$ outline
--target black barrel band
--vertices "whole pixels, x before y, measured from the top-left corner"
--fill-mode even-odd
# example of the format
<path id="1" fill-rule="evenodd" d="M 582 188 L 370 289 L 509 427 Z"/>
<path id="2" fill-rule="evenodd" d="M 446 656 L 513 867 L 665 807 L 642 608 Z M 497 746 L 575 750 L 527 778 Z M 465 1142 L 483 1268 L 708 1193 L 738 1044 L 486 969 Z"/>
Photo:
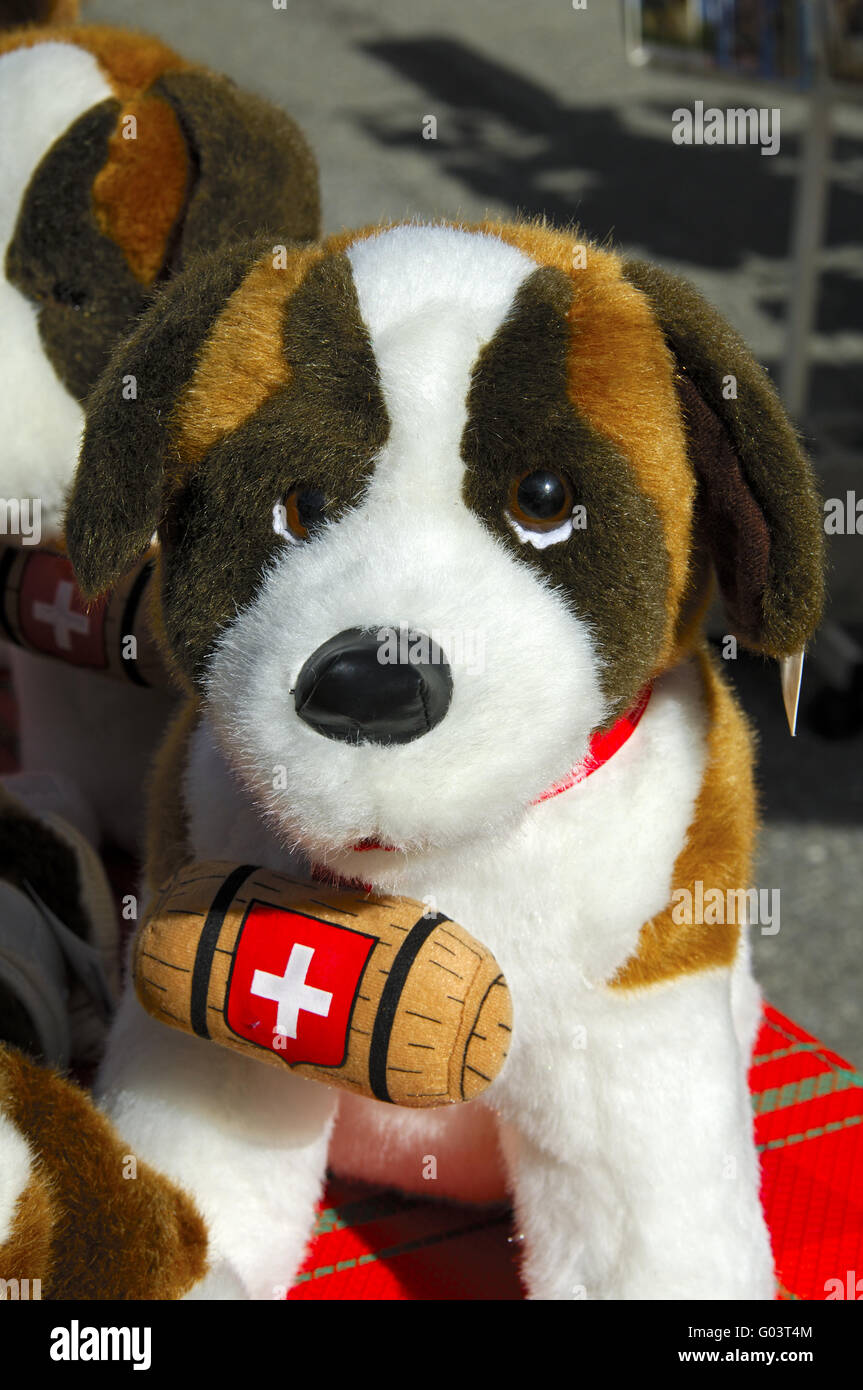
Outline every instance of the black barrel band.
<path id="1" fill-rule="evenodd" d="M 391 1101 L 387 1083 L 387 1057 L 392 1028 L 397 1008 L 410 970 L 423 945 L 439 923 L 450 920 L 446 915 L 437 913 L 430 916 L 424 916 L 410 929 L 394 959 L 382 993 L 372 1032 L 369 1057 L 369 1081 L 374 1096 L 381 1101 Z"/>
<path id="2" fill-rule="evenodd" d="M 219 889 L 208 912 L 199 941 L 192 973 L 190 1009 L 190 1020 L 193 1031 L 202 1038 L 210 1038 L 207 1019 L 207 1003 L 208 989 L 213 959 L 225 916 L 237 892 L 244 882 L 257 868 L 253 865 L 240 865 L 226 878 Z"/>

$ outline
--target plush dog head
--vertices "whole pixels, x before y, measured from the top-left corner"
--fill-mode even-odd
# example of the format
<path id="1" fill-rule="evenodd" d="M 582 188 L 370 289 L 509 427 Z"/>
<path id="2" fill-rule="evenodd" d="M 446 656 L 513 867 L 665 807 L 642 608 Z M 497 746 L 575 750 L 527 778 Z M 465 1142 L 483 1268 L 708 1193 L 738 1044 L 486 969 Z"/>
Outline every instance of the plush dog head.
<path id="1" fill-rule="evenodd" d="M 105 364 L 112 344 L 139 313 L 152 286 L 186 264 L 192 253 L 278 225 L 282 236 L 304 241 L 318 235 L 318 200 L 315 164 L 300 132 L 286 116 L 222 78 L 190 66 L 154 38 L 99 27 L 29 28 L 0 35 L 0 242 L 4 270 L 0 283 L 0 430 L 3 440 L 2 493 L 40 497 L 43 526 L 55 530 L 75 464 L 83 421 L 80 405 Z"/>
<path id="2" fill-rule="evenodd" d="M 110 587 L 159 527 L 162 546 L 161 626 L 174 666 L 202 692 L 228 757 L 270 819 L 321 857 L 368 837 L 404 846 L 445 842 L 515 813 L 584 755 L 590 733 L 611 723 L 692 639 L 711 555 L 736 629 L 749 646 L 775 656 L 800 648 L 816 625 L 821 601 L 820 514 L 811 475 L 769 382 L 737 337 L 691 288 L 661 272 L 540 226 L 402 226 L 345 236 L 283 256 L 254 243 L 202 262 L 167 290 L 133 337 L 118 350 L 93 396 L 66 537 L 81 586 L 91 595 Z M 136 400 L 122 385 L 137 380 Z"/>

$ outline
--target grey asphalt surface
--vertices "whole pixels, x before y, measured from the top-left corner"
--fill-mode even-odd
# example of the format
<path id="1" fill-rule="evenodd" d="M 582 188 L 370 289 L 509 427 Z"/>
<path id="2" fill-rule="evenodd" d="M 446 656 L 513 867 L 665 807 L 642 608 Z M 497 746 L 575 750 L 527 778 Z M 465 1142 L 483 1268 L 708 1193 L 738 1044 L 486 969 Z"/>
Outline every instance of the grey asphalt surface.
<path id="1" fill-rule="evenodd" d="M 784 316 L 790 280 L 788 250 L 794 187 L 807 108 L 799 95 L 626 65 L 615 0 L 590 0 L 585 11 L 560 0 L 384 0 L 380 3 L 292 0 L 280 11 L 268 0 L 96 0 L 85 6 L 86 18 L 155 31 L 189 57 L 210 65 L 289 109 L 307 131 L 320 162 L 326 230 L 408 215 L 478 217 L 487 211 L 544 213 L 557 222 L 576 220 L 595 238 L 612 233 L 618 243 L 687 274 L 727 315 L 770 371 L 778 372 L 785 341 Z M 754 935 L 757 971 L 769 999 L 858 1065 L 863 1065 L 861 989 L 863 985 L 863 736 L 828 740 L 807 725 L 808 710 L 824 680 L 816 668 L 804 686 L 803 727 L 793 743 L 786 730 L 775 667 L 743 656 L 731 670 L 759 731 L 764 814 L 757 883 L 781 892 L 781 926 L 777 935 Z M 842 106 L 835 113 L 836 136 L 830 167 L 830 202 L 818 317 L 812 344 L 813 386 L 810 410 L 801 425 L 813 448 L 826 496 L 863 495 L 863 107 Z M 710 104 L 780 107 L 781 152 L 768 158 L 752 147 L 679 147 L 671 141 L 671 111 L 700 99 Z M 863 536 L 831 540 L 831 616 L 863 639 Z M 423 119 L 434 115 L 438 139 L 422 139 Z"/>

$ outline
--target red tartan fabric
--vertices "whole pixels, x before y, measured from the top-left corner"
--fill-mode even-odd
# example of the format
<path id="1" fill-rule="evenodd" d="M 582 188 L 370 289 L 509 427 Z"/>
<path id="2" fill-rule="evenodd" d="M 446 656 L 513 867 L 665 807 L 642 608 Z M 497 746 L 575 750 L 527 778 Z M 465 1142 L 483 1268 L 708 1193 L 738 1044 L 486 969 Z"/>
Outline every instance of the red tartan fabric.
<path id="1" fill-rule="evenodd" d="M 863 1276 L 863 1078 L 850 1065 L 772 1007 L 767 1006 L 750 1073 L 756 1137 L 761 1154 L 763 1203 L 774 1246 L 780 1298 L 814 1300 L 836 1297 L 835 1279 L 847 1287 Z"/>
<path id="2" fill-rule="evenodd" d="M 837 1282 L 849 1298 L 863 1277 L 863 1079 L 849 1064 L 768 1004 L 757 1041 L 750 1076 L 756 1140 L 761 1155 L 763 1204 L 773 1240 L 779 1299 L 816 1300 L 837 1296 Z M 518 1275 L 518 1247 L 507 1210 L 463 1208 L 333 1180 L 328 1186 L 305 1263 L 288 1299 L 408 1300 L 510 1300 L 524 1297 Z M 4 671 L 0 673 L 0 772 L 14 771 L 16 713 Z M 118 856 L 109 866 L 118 893 L 129 889 L 131 865 Z"/>

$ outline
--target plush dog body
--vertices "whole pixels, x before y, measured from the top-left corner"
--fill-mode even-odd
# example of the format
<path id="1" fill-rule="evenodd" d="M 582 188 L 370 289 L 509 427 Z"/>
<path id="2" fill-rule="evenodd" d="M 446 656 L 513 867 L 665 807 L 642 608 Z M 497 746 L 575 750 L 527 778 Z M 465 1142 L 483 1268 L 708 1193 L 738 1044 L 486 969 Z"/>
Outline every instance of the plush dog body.
<path id="1" fill-rule="evenodd" d="M 53 542 L 62 540 L 62 517 L 83 430 L 83 402 L 120 334 L 131 326 L 155 287 L 200 252 L 276 225 L 287 239 L 308 240 L 318 234 L 319 211 L 315 163 L 302 135 L 289 117 L 216 75 L 194 67 L 153 37 L 97 26 L 33 27 L 0 34 L 0 140 L 4 153 L 0 184 L 0 429 L 4 441 L 0 485 L 4 507 L 17 502 L 26 518 L 25 538 Z M 140 787 L 148 760 L 170 715 L 171 699 L 130 686 L 99 689 L 91 675 L 16 649 L 12 658 L 19 707 L 22 767 L 66 776 L 82 796 L 92 828 L 132 847 L 140 821 Z M 81 616 L 69 623 L 60 594 L 55 600 L 58 645 L 73 652 Z M 38 519 L 26 511 L 34 501 L 41 508 Z"/>
<path id="2" fill-rule="evenodd" d="M 525 1278 L 533 1298 L 772 1297 L 772 1259 L 761 1212 L 745 1075 L 759 1006 L 740 926 L 675 921 L 671 893 L 679 887 L 746 888 L 756 819 L 746 723 L 697 636 L 712 558 L 738 635 L 772 656 L 797 650 L 816 625 L 821 600 L 820 515 L 809 471 L 767 379 L 723 321 L 680 281 L 540 226 L 406 226 L 342 236 L 274 262 L 270 248 L 252 244 L 201 264 L 171 287 L 113 359 L 93 396 L 67 527 L 68 547 L 85 593 L 103 592 L 160 531 L 161 641 L 191 698 L 164 745 L 152 787 L 148 876 L 152 886 L 186 858 L 242 860 L 306 875 L 322 871 L 435 903 L 491 948 L 512 989 L 515 1033 L 505 1069 L 481 1101 L 440 1112 L 408 1112 L 335 1093 L 160 1027 L 126 994 L 99 1083 L 109 1112 L 140 1154 L 190 1191 L 208 1223 L 214 1280 L 237 1276 L 251 1297 L 270 1297 L 288 1282 L 305 1245 L 326 1166 L 425 1193 L 424 1158 L 437 1158 L 436 1194 L 486 1201 L 510 1189 L 525 1238 Z M 636 731 L 603 767 L 553 796 L 597 730 L 609 729 L 649 691 Z M 399 672 L 381 660 L 382 629 L 433 639 Z M 135 405 L 122 401 L 121 380 L 132 371 L 142 385 Z"/>

